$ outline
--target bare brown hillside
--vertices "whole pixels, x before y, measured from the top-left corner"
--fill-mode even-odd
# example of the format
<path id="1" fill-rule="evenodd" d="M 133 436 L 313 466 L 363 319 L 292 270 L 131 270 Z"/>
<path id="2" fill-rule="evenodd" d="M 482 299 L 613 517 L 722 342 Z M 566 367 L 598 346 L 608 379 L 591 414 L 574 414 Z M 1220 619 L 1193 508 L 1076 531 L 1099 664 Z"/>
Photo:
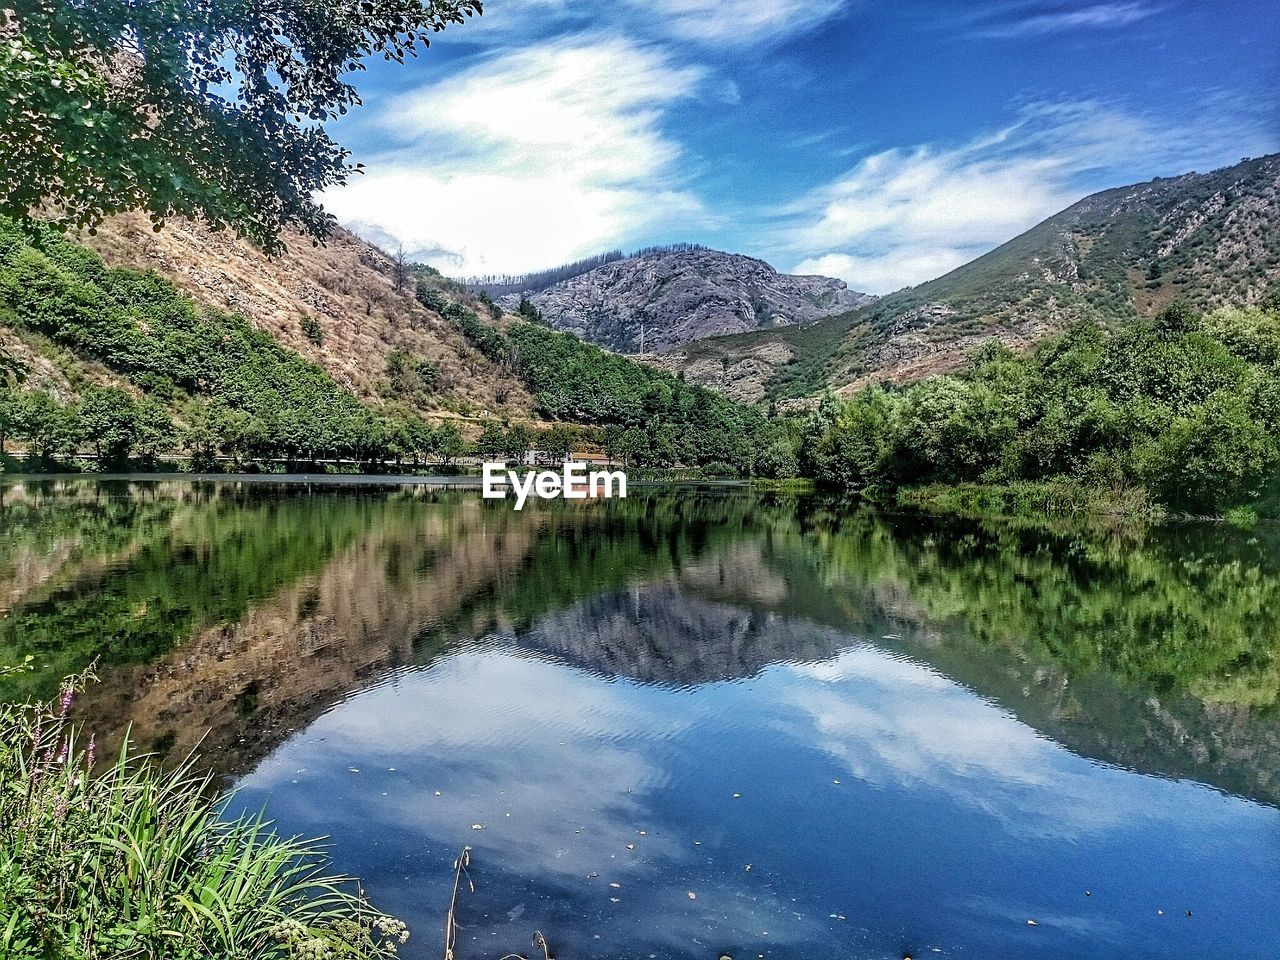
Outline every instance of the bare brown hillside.
<path id="1" fill-rule="evenodd" d="M 449 321 L 420 305 L 412 294 L 412 279 L 396 292 L 393 262 L 384 252 L 339 229 L 324 247 L 295 232 L 285 235 L 288 252 L 275 259 L 227 231 L 213 231 L 188 221 L 173 221 L 157 234 L 144 216 L 134 214 L 113 218 L 94 235 L 77 238 L 112 266 L 157 271 L 205 305 L 240 314 L 290 349 L 323 366 L 339 384 L 370 401 L 404 401 L 433 418 L 532 417 L 533 399 L 518 381 L 506 375 L 473 348 Z M 397 389 L 388 373 L 388 358 L 397 349 L 430 362 L 440 374 L 433 388 L 409 393 Z M 322 332 L 319 345 L 304 333 L 304 319 L 313 317 Z"/>

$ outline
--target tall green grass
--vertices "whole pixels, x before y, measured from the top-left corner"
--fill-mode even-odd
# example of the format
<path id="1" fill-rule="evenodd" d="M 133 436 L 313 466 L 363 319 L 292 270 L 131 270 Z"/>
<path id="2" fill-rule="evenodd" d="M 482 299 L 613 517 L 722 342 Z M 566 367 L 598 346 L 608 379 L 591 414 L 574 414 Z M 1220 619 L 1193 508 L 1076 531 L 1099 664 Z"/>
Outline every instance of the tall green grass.
<path id="1" fill-rule="evenodd" d="M 403 922 L 377 913 L 349 879 L 327 874 L 325 852 L 317 842 L 279 836 L 262 816 L 229 818 L 208 777 L 189 764 L 166 772 L 144 757 L 132 757 L 127 746 L 103 769 L 97 768 L 94 746 L 67 717 L 79 682 L 70 681 L 55 704 L 0 705 L 0 957 L 13 960 L 365 960 L 392 957 L 409 934 Z"/>

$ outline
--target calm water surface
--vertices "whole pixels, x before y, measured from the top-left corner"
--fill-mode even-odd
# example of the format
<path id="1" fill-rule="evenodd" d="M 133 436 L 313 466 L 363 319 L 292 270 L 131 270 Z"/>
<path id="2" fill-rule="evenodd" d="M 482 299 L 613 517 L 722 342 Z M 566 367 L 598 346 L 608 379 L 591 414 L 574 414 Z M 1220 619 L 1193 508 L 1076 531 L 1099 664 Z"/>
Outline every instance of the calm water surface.
<path id="1" fill-rule="evenodd" d="M 611 503 L 546 505 L 517 514 L 470 493 L 319 486 L 59 481 L 0 485 L 0 660 L 36 654 L 38 669 L 2 691 L 11 697 L 54 690 L 59 677 L 98 657 L 100 678 L 80 710 L 109 739 L 131 724 L 140 745 L 177 758 L 202 739 L 205 760 L 237 787 L 240 808 L 267 806 L 286 833 L 331 834 L 337 869 L 362 876 L 372 897 L 414 929 L 406 957 L 438 957 L 456 853 L 471 845 L 476 891 L 460 901 L 460 960 L 524 952 L 538 929 L 561 958 L 900 958 L 1274 957 L 1280 923 L 1280 531 L 1198 526 L 1112 531 L 880 516 L 821 501 L 691 489 Z"/>

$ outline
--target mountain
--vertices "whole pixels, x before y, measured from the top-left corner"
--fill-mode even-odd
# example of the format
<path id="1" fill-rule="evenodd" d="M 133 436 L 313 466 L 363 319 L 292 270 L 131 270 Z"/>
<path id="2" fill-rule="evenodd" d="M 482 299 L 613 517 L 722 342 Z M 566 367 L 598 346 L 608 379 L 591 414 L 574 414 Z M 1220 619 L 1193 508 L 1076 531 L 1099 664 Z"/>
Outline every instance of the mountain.
<path id="1" fill-rule="evenodd" d="M 875 298 L 849 290 L 844 282 L 830 278 L 781 274 L 763 260 L 685 245 L 614 259 L 603 257 L 604 263 L 527 295 L 551 327 L 616 351 L 626 353 L 660 353 L 709 336 L 749 332 L 807 323 L 868 304 Z M 521 297 L 513 292 L 501 299 L 502 305 L 514 310 Z"/>
<path id="2" fill-rule="evenodd" d="M 1280 155 L 1272 155 L 1206 174 L 1194 173 L 1108 190 L 1084 199 L 1004 245 L 936 280 L 886 296 L 866 306 L 807 325 L 707 339 L 657 360 L 687 378 L 748 401 L 806 397 L 829 388 L 850 390 L 873 381 L 907 382 L 962 366 L 975 349 L 994 340 L 1020 350 L 1078 320 L 1092 318 L 1112 327 L 1155 312 L 1180 297 L 1201 309 L 1255 302 L 1280 279 Z"/>

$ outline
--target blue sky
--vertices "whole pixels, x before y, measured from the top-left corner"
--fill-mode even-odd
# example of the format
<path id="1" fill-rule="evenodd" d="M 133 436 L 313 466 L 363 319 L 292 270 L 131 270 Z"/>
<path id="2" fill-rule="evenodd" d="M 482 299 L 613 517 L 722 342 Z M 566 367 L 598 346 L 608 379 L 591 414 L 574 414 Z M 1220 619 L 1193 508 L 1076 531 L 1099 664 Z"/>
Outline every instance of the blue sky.
<path id="1" fill-rule="evenodd" d="M 451 275 L 529 271 L 616 247 L 689 240 L 765 258 L 782 270 L 838 275 L 855 288 L 880 293 L 940 276 L 1096 189 L 1214 167 L 1280 150 L 1280 21 L 1272 0 L 1119 0 L 1112 2 L 886 0 L 487 0 L 484 16 L 439 35 L 428 53 L 404 66 L 378 64 L 356 79 L 366 104 L 333 131 L 369 170 L 324 200 L 340 219 L 382 244 L 401 244 Z"/>

